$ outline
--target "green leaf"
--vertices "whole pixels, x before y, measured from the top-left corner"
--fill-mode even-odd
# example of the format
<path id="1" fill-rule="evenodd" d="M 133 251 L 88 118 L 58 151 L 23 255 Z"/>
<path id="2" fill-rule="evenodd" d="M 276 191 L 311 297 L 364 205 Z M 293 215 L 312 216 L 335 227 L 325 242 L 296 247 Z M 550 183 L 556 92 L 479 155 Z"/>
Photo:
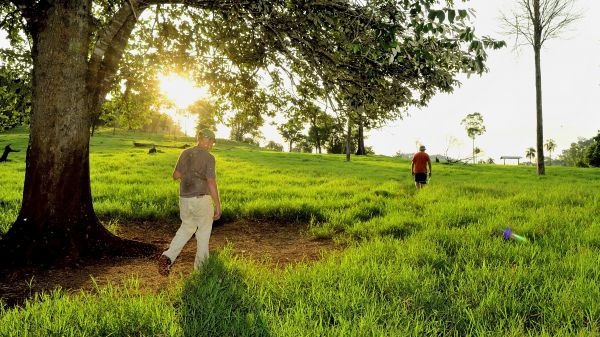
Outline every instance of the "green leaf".
<path id="1" fill-rule="evenodd" d="M 428 19 L 431 21 L 434 21 L 437 16 L 437 11 L 433 10 L 431 11 L 430 11 L 428 15 Z"/>
<path id="2" fill-rule="evenodd" d="M 437 16 L 440 22 L 440 23 L 444 21 L 445 19 L 445 15 L 444 11 L 440 11 L 442 10 L 438 11 Z"/>
<path id="3" fill-rule="evenodd" d="M 448 19 L 450 23 L 453 23 L 456 15 L 456 11 L 454 10 L 449 10 L 448 13 Z"/>

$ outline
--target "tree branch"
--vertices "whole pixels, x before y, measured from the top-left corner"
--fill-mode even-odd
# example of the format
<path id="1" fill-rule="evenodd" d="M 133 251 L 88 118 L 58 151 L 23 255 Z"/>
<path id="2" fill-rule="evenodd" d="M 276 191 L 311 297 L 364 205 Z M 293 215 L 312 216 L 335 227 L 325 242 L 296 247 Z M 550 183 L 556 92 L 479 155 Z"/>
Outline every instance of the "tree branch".
<path id="1" fill-rule="evenodd" d="M 127 0 L 114 16 L 107 28 L 103 31 L 95 45 L 94 51 L 88 64 L 88 88 L 91 95 L 89 98 L 90 111 L 92 120 L 96 118 L 101 106 L 103 103 L 106 95 L 110 89 L 114 76 L 118 70 L 118 66 L 129 38 L 137 20 L 134 6 L 137 5 L 139 10 L 136 12 L 140 14 L 148 7 L 135 0 Z"/>

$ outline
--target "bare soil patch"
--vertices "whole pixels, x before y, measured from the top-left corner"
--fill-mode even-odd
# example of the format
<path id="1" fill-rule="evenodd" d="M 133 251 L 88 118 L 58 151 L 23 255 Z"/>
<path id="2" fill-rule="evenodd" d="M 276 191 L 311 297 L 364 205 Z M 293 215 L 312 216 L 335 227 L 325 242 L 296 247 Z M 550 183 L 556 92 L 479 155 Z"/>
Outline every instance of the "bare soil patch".
<path id="1" fill-rule="evenodd" d="M 95 287 L 92 277 L 98 285 L 112 284 L 117 287 L 133 276 L 139 280 L 140 289 L 145 292 L 154 293 L 169 286 L 183 277 L 187 277 L 192 273 L 197 241 L 192 237 L 172 267 L 169 277 L 160 276 L 157 271 L 156 258 L 136 258 L 106 259 L 76 267 L 45 269 L 31 269 L 8 275 L 0 275 L 0 297 L 4 303 L 10 306 L 18 305 L 39 292 L 60 288 L 68 292 L 93 291 Z M 303 261 L 308 262 L 317 260 L 326 252 L 332 250 L 334 246 L 332 240 L 320 240 L 312 239 L 305 234 L 306 226 L 296 224 L 268 221 L 255 221 L 239 220 L 234 222 L 214 227 L 210 241 L 210 252 L 220 251 L 228 244 L 232 245 L 234 255 L 268 264 L 271 268 L 280 268 Z M 179 227 L 179 223 L 142 222 L 129 224 L 120 228 L 117 233 L 121 237 L 154 244 L 165 249 Z"/>

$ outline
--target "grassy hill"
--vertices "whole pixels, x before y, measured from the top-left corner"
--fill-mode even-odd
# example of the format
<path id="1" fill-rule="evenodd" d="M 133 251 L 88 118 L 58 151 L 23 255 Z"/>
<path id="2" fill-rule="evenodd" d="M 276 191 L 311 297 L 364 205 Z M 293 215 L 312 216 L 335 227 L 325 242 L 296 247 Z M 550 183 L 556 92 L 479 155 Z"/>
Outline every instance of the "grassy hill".
<path id="1" fill-rule="evenodd" d="M 600 330 L 600 170 L 547 166 L 547 177 L 536 177 L 534 167 L 489 165 L 454 165 L 434 164 L 431 184 L 421 192 L 414 191 L 409 161 L 378 156 L 355 157 L 347 164 L 341 155 L 319 155 L 271 152 L 233 142 L 218 141 L 214 151 L 225 222 L 241 219 L 285 221 L 308 226 L 311 237 L 335 239 L 341 249 L 312 264 L 301 264 L 280 270 L 235 257 L 227 250 L 212 256 L 206 268 L 185 282 L 156 295 L 145 294 L 133 284 L 125 288 L 101 287 L 96 294 L 67 295 L 57 292 L 27 303 L 22 309 L 0 309 L 0 335 L 78 335 L 319 336 L 396 336 L 409 335 L 598 336 Z M 192 144 L 192 140 L 131 133 L 112 134 L 107 130 L 91 139 L 91 175 L 95 209 L 102 221 L 126 226 L 128 221 L 140 219 L 174 221 L 178 218 L 177 183 L 171 180 L 172 170 L 181 149 L 159 148 L 163 153 L 147 154 L 148 149 L 133 147 L 133 141 L 170 145 Z M 6 231 L 17 216 L 21 198 L 27 137 L 23 132 L 0 133 L 0 145 L 10 144 L 22 152 L 10 154 L 11 162 L 0 164 L 0 234 Z M 498 234 L 508 226 L 529 239 L 528 243 L 506 241 Z"/>

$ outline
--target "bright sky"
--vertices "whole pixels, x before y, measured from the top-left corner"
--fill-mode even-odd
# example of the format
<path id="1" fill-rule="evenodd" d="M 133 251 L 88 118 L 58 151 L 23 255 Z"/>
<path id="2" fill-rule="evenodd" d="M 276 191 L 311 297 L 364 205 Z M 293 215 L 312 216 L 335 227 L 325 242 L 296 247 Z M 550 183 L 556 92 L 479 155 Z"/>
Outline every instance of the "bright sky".
<path id="1" fill-rule="evenodd" d="M 470 156 L 471 142 L 460 122 L 468 113 L 481 112 L 487 132 L 476 139 L 476 145 L 484 151 L 479 158 L 493 157 L 498 163 L 501 155 L 518 155 L 524 157 L 525 149 L 536 145 L 534 68 L 532 47 L 524 46 L 515 52 L 513 38 L 502 35 L 500 24 L 500 11 L 508 12 L 517 0 L 472 0 L 466 4 L 478 12 L 474 25 L 479 36 L 488 35 L 508 41 L 508 47 L 498 51 L 491 51 L 487 64 L 491 71 L 486 74 L 469 78 L 461 77 L 462 86 L 449 95 L 441 94 L 432 99 L 428 107 L 420 110 L 411 108 L 407 117 L 402 120 L 391 122 L 385 127 L 367 133 L 366 146 L 372 146 L 377 154 L 393 155 L 398 151 L 409 153 L 416 151 L 417 141 L 426 145 L 430 154 L 444 154 L 449 136 L 457 138 L 460 144 L 451 147 L 448 154 L 456 159 Z M 600 16 L 600 0 L 577 0 L 577 6 L 583 15 L 561 39 L 547 41 L 542 52 L 542 62 L 544 133 L 545 139 L 552 138 L 557 144 L 556 156 L 579 137 L 589 138 L 595 136 L 600 127 L 600 31 L 598 23 Z M 196 95 L 184 90 L 196 90 L 180 79 L 172 79 L 170 92 L 182 101 Z M 272 140 L 284 144 L 274 125 L 265 125 L 262 129 L 266 142 Z M 219 124 L 216 137 L 228 138 L 230 130 Z M 4 39 L 0 37 L 0 45 L 4 45 Z M 182 121 L 183 125 L 196 123 Z"/>
<path id="2" fill-rule="evenodd" d="M 160 89 L 165 96 L 174 103 L 175 108 L 163 108 L 162 112 L 170 116 L 175 123 L 179 124 L 186 135 L 194 136 L 196 127 L 198 120 L 198 116 L 190 113 L 186 108 L 199 99 L 207 99 L 209 96 L 208 89 L 205 87 L 198 88 L 190 79 L 172 73 L 167 75 L 163 74 L 159 74 L 158 78 L 160 82 Z"/>

